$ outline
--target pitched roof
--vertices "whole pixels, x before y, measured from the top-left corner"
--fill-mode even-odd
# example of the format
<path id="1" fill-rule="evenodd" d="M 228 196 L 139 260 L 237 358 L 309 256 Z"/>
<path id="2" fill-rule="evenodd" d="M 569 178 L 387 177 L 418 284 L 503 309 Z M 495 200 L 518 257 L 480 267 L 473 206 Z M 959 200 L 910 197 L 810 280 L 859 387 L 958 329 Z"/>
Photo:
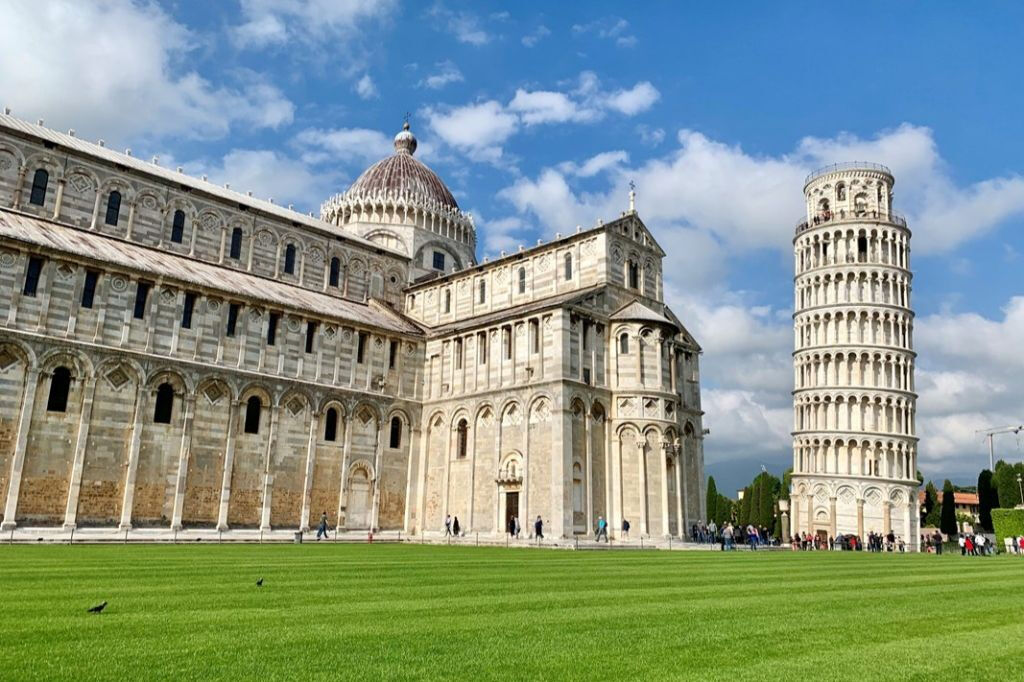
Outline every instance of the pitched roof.
<path id="1" fill-rule="evenodd" d="M 478 316 L 465 319 L 435 327 L 429 328 L 429 335 L 434 336 L 440 336 L 457 330 L 474 328 L 480 326 L 485 326 L 502 320 L 511 319 L 539 311 L 574 303 L 586 299 L 606 287 L 602 283 L 590 287 L 540 299 L 536 301 Z"/>
<path id="2" fill-rule="evenodd" d="M 68 226 L 6 210 L 0 209 L 0 237 L 64 253 L 70 258 L 82 257 L 101 263 L 107 263 L 152 277 L 170 279 L 292 310 L 296 309 L 317 315 L 408 335 L 422 335 L 422 330 L 401 315 L 380 305 L 375 306 L 325 294 L 256 275 L 162 251 L 82 229 Z"/>
<path id="3" fill-rule="evenodd" d="M 611 315 L 609 319 L 621 321 L 644 321 L 676 327 L 677 325 L 666 317 L 640 302 L 637 298 L 625 305 Z"/>

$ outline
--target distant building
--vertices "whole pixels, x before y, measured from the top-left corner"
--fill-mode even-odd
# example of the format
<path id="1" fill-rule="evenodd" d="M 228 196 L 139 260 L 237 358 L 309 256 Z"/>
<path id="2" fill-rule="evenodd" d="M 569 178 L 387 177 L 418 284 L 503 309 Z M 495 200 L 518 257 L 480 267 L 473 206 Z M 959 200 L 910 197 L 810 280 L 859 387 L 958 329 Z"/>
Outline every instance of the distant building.
<path id="1" fill-rule="evenodd" d="M 217 529 L 244 539 L 265 531 L 305 529 L 323 513 L 337 529 L 440 533 L 448 513 L 468 532 L 500 537 L 514 514 L 526 531 L 540 515 L 549 537 L 591 532 L 599 515 L 608 519 L 614 535 L 628 517 L 635 535 L 681 536 L 705 509 L 698 344 L 664 302 L 662 249 L 632 207 L 611 221 L 482 263 L 476 261 L 476 227 L 438 176 L 414 157 L 417 141 L 407 126 L 395 138 L 395 154 L 373 165 L 314 217 L 6 115 L 0 115 L 0 498 L 4 531 L 49 527 L 163 531 Z"/>
<path id="2" fill-rule="evenodd" d="M 980 518 L 980 508 L 979 497 L 977 493 L 961 492 L 954 492 L 954 501 L 955 513 L 970 516 L 976 524 Z M 924 504 L 925 496 L 925 491 L 921 490 L 918 496 L 919 504 Z M 942 491 L 938 490 L 939 500 L 940 504 L 942 500 Z"/>
<path id="3" fill-rule="evenodd" d="M 876 164 L 852 163 L 831 166 L 810 174 L 805 183 L 806 214 L 799 221 L 793 243 L 795 260 L 793 473 L 791 491 L 791 532 L 825 536 L 894 532 L 915 549 L 920 542 L 917 470 L 916 397 L 914 384 L 913 313 L 911 307 L 910 232 L 904 218 L 891 210 L 893 176 L 887 168 Z"/>

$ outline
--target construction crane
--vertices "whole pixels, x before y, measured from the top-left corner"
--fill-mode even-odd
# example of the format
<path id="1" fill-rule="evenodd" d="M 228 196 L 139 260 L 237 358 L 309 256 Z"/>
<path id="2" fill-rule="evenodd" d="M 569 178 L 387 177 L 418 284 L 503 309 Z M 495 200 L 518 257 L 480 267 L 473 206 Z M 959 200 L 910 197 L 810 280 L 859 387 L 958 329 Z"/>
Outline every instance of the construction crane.
<path id="1" fill-rule="evenodd" d="M 1001 427 L 976 431 L 975 434 L 984 434 L 988 442 L 990 465 L 989 470 L 994 472 L 994 451 L 993 436 L 1000 434 L 1009 433 L 1020 434 L 1024 429 L 1024 425 Z"/>

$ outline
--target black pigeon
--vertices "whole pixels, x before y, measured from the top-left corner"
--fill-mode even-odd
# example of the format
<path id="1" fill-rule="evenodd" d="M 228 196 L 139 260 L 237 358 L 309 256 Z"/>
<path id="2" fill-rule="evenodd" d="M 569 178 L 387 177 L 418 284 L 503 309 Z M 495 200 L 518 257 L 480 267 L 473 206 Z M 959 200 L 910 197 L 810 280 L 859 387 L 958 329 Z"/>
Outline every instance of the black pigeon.
<path id="1" fill-rule="evenodd" d="M 256 586 L 258 587 L 262 587 L 264 580 L 261 576 L 256 582 Z"/>
<path id="2" fill-rule="evenodd" d="M 108 601 L 104 601 L 88 609 L 88 613 L 100 613 L 104 610 L 107 605 Z"/>

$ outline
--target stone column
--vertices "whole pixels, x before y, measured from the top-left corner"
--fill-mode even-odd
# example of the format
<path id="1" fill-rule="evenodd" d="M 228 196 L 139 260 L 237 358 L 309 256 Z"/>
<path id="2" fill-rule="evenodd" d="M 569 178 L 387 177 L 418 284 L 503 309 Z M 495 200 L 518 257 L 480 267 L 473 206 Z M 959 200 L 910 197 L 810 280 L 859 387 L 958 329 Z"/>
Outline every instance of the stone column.
<path id="1" fill-rule="evenodd" d="M 593 514 L 593 479 L 592 472 L 593 466 L 591 414 L 589 409 L 585 409 L 582 417 L 584 425 L 585 479 L 585 500 L 584 509 L 586 534 L 589 535 L 590 529 L 594 527 L 596 520 Z"/>
<path id="2" fill-rule="evenodd" d="M 98 220 L 101 201 L 102 194 L 101 193 L 100 188 L 96 188 L 94 204 L 90 225 L 90 230 L 96 230 L 98 226 Z"/>
<path id="3" fill-rule="evenodd" d="M 892 527 L 891 520 L 892 503 L 887 500 L 883 502 L 883 535 L 887 535 L 891 530 Z"/>
<path id="4" fill-rule="evenodd" d="M 64 178 L 60 178 L 57 183 L 57 189 L 52 219 L 55 221 L 59 220 L 61 211 L 66 182 Z"/>
<path id="5" fill-rule="evenodd" d="M 407 476 L 407 486 L 405 500 L 405 510 L 403 526 L 403 530 L 408 534 L 414 532 L 412 525 L 412 511 L 414 503 L 414 490 L 413 486 L 416 479 L 415 474 L 417 470 L 413 465 L 414 448 L 416 444 L 421 442 L 422 433 L 419 428 L 414 429 L 411 423 L 405 426 L 408 430 L 409 438 L 407 446 L 408 453 Z"/>
<path id="6" fill-rule="evenodd" d="M 450 466 L 452 451 L 452 443 L 453 439 L 457 439 L 457 430 L 454 424 L 450 424 L 448 429 L 445 450 L 442 499 L 442 519 L 446 518 L 450 512 L 449 507 Z"/>
<path id="7" fill-rule="evenodd" d="M 345 432 L 344 437 L 343 454 L 341 476 L 341 480 L 339 488 L 339 497 L 336 532 L 341 532 L 347 523 L 345 488 L 347 478 L 349 457 L 351 445 L 351 435 L 352 427 L 356 417 L 353 413 L 344 423 Z M 342 522 L 342 513 L 346 513 L 345 525 Z"/>
<path id="8" fill-rule="evenodd" d="M 23 393 L 14 450 L 12 458 L 11 470 L 6 501 L 4 509 L 4 519 L 0 529 L 6 531 L 13 530 L 16 526 L 15 520 L 21 481 L 23 473 L 27 442 L 40 370 L 33 367 L 27 370 L 25 387 Z"/>
<path id="9" fill-rule="evenodd" d="M 134 414 L 125 474 L 119 530 L 126 531 L 131 529 L 131 521 L 136 483 L 138 462 L 144 416 L 143 408 L 148 390 L 145 386 L 140 384 L 137 390 Z"/>
<path id="10" fill-rule="evenodd" d="M 311 418 L 309 437 L 308 441 L 301 513 L 299 528 L 301 532 L 309 532 L 309 525 L 311 498 L 315 463 L 316 445 L 320 411 L 313 411 Z"/>
<path id="11" fill-rule="evenodd" d="M 857 533 L 859 538 L 863 540 L 864 534 L 864 499 L 857 499 Z"/>
<path id="12" fill-rule="evenodd" d="M 28 171 L 28 166 L 22 166 L 19 172 L 17 180 L 12 197 L 11 207 L 17 210 L 20 206 L 24 185 Z"/>
<path id="13" fill-rule="evenodd" d="M 833 495 L 830 499 L 830 533 L 831 537 L 835 538 L 837 531 L 837 498 Z"/>
<path id="14" fill-rule="evenodd" d="M 638 445 L 637 450 L 639 457 L 639 481 L 641 508 L 640 529 L 641 535 L 650 535 L 648 512 L 649 503 L 647 479 L 648 479 L 648 470 L 646 458 L 646 438 L 643 433 L 639 435 L 641 439 Z"/>
<path id="15" fill-rule="evenodd" d="M 806 507 L 805 511 L 806 525 L 806 532 L 811 533 L 813 532 L 813 508 L 814 504 L 813 495 L 809 490 L 806 496 Z"/>
<path id="16" fill-rule="evenodd" d="M 676 457 L 676 462 L 675 466 L 677 483 L 676 506 L 677 533 L 681 539 L 686 539 L 684 515 L 685 481 L 683 467 L 683 458 L 677 450 Z"/>
<path id="17" fill-rule="evenodd" d="M 668 490 L 668 477 L 667 456 L 662 447 L 657 453 L 660 459 L 661 489 L 661 508 L 662 530 L 662 536 L 666 537 L 670 537 L 669 509 Z"/>
<path id="18" fill-rule="evenodd" d="M 126 232 L 126 239 L 130 241 L 132 239 L 136 209 L 136 201 L 132 200 L 129 205 L 129 215 Z"/>
<path id="19" fill-rule="evenodd" d="M 475 513 L 475 490 L 476 468 L 476 454 L 477 430 L 479 422 L 479 414 L 473 417 L 472 437 L 468 436 L 469 440 L 468 446 L 470 459 L 470 489 L 468 517 L 468 523 L 465 527 L 467 532 L 472 531 L 474 527 Z"/>
<path id="20" fill-rule="evenodd" d="M 95 395 L 96 378 L 91 376 L 85 379 L 83 386 L 83 401 L 72 467 L 64 525 L 64 530 L 73 530 L 76 526 L 77 508 L 81 486 L 81 482 L 84 465 L 85 451 L 87 443 L 93 403 Z"/>
<path id="21" fill-rule="evenodd" d="M 618 537 L 622 527 L 622 453 L 621 440 L 618 436 L 613 438 L 612 445 L 612 468 L 611 485 L 612 495 L 609 501 L 609 522 L 612 527 L 611 533 Z"/>
<path id="22" fill-rule="evenodd" d="M 382 467 L 382 432 L 384 428 L 384 423 L 383 419 L 378 422 L 376 433 L 376 438 L 374 452 L 374 468 L 372 509 L 371 513 L 370 528 L 371 533 L 379 531 L 379 510 L 381 493 Z"/>
<path id="23" fill-rule="evenodd" d="M 180 530 L 182 526 L 183 508 L 186 489 L 187 470 L 190 457 L 195 408 L 195 395 L 189 394 L 184 397 L 184 412 L 181 443 L 179 450 L 178 467 L 175 490 L 175 495 L 171 526 L 172 530 Z"/>
<path id="24" fill-rule="evenodd" d="M 276 432 L 281 408 L 279 405 L 274 405 L 271 410 L 271 417 L 268 435 L 268 439 L 264 461 L 264 483 L 260 530 L 265 531 L 271 530 L 270 520 L 271 516 L 271 502 L 273 482 L 272 462 L 277 436 Z"/>
<path id="25" fill-rule="evenodd" d="M 235 431 L 238 414 L 242 404 L 240 401 L 233 401 L 230 406 L 225 445 L 224 466 L 217 527 L 218 531 L 225 531 L 229 529 L 228 522 L 228 517 L 235 443 Z"/>

